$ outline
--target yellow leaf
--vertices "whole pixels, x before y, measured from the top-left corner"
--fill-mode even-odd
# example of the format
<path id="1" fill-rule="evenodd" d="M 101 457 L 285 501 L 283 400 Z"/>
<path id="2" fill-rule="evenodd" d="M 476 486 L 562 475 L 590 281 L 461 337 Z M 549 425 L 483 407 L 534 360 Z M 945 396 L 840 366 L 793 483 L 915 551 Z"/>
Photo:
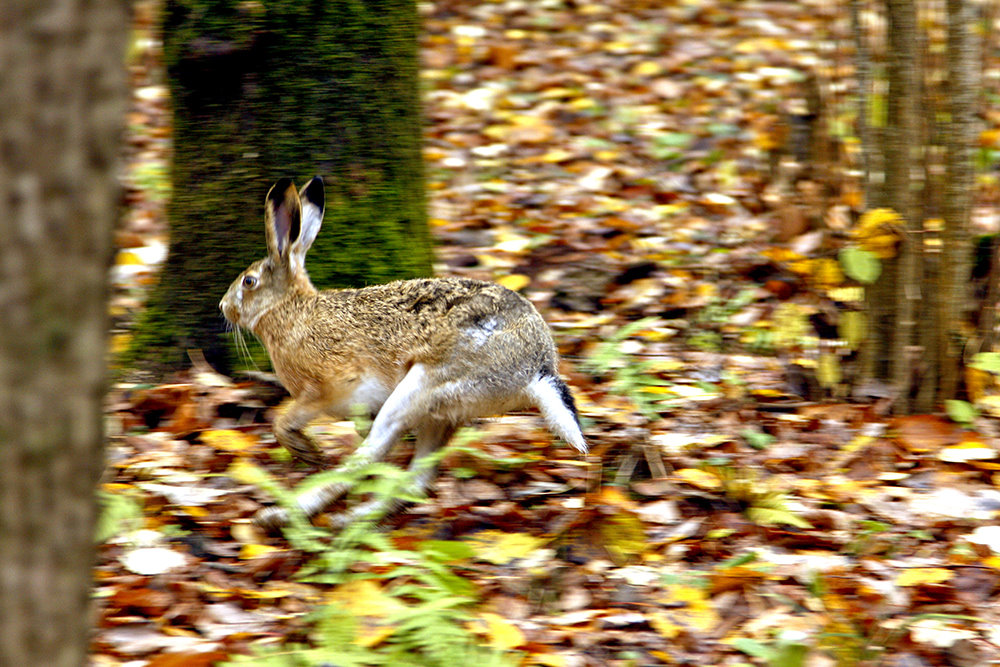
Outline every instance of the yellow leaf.
<path id="1" fill-rule="evenodd" d="M 497 530 L 485 530 L 468 537 L 464 541 L 468 542 L 479 559 L 499 565 L 505 564 L 517 559 L 525 557 L 546 544 L 547 540 L 524 533 L 509 533 Z"/>
<path id="2" fill-rule="evenodd" d="M 579 93 L 576 89 L 565 87 L 551 87 L 546 89 L 541 93 L 541 97 L 545 99 L 567 99 L 577 97 Z M 534 116 L 524 116 L 518 118 L 531 118 L 537 121 L 542 120 Z"/>
<path id="3" fill-rule="evenodd" d="M 896 247 L 901 239 L 900 229 L 904 226 L 902 218 L 891 208 L 880 208 L 867 211 L 862 215 L 857 224 L 849 233 L 859 247 L 872 253 L 882 259 L 888 259 L 896 256 Z"/>
<path id="4" fill-rule="evenodd" d="M 395 630 L 394 626 L 388 625 L 383 626 L 366 626 L 360 629 L 358 634 L 353 643 L 364 648 L 370 648 L 376 646 L 392 635 Z"/>
<path id="5" fill-rule="evenodd" d="M 758 53 L 764 51 L 781 51 L 788 50 L 787 42 L 781 38 L 775 37 L 755 37 L 738 42 L 733 48 L 736 53 L 745 54 L 749 54 Z"/>
<path id="6" fill-rule="evenodd" d="M 125 352 L 131 344 L 132 338 L 132 333 L 118 333 L 111 336 L 109 348 L 112 355 L 117 356 Z"/>
<path id="7" fill-rule="evenodd" d="M 658 633 L 667 639 L 672 639 L 678 636 L 681 631 L 681 627 L 669 619 L 665 613 L 659 612 L 655 612 L 648 616 L 649 623 Z"/>
<path id="8" fill-rule="evenodd" d="M 993 416 L 997 416 L 1000 405 L 1000 397 L 987 395 L 987 391 L 995 385 L 995 376 L 985 371 L 965 366 L 965 381 L 967 391 L 972 402 Z"/>
<path id="9" fill-rule="evenodd" d="M 118 493 L 125 492 L 136 487 L 125 483 L 107 482 L 100 485 L 102 490 L 108 493 Z"/>
<path id="10" fill-rule="evenodd" d="M 666 614 L 681 623 L 689 625 L 702 632 L 711 632 L 718 626 L 720 619 L 704 589 L 676 584 L 667 586 L 663 597 L 658 600 L 672 609 Z M 651 622 L 654 628 L 663 635 L 663 631 L 655 622 Z"/>
<path id="11" fill-rule="evenodd" d="M 818 288 L 828 291 L 837 287 L 843 283 L 844 277 L 839 264 L 835 259 L 829 258 L 821 258 L 816 260 L 812 278 Z"/>
<path id="12" fill-rule="evenodd" d="M 673 387 L 661 385 L 649 385 L 651 386 L 642 387 L 641 389 L 644 393 L 664 395 L 675 395 L 676 393 Z"/>
<path id="13" fill-rule="evenodd" d="M 1000 146 L 1000 129 L 996 128 L 992 128 L 987 130 L 982 131 L 979 136 L 979 142 L 980 146 L 989 148 L 992 147 L 994 148 Z"/>
<path id="14" fill-rule="evenodd" d="M 568 161 L 574 157 L 573 153 L 561 148 L 556 148 L 542 155 L 539 159 L 541 162 L 552 163 L 556 163 Z"/>
<path id="15" fill-rule="evenodd" d="M 525 637 L 519 628 L 498 614 L 488 612 L 480 613 L 480 618 L 486 623 L 490 646 L 499 650 L 509 650 L 525 644 Z"/>
<path id="16" fill-rule="evenodd" d="M 496 280 L 497 283 L 513 291 L 519 291 L 530 284 L 531 280 L 528 276 L 521 274 L 509 274 Z"/>
<path id="17" fill-rule="evenodd" d="M 585 97 L 579 97 L 571 101 L 568 106 L 573 110 L 578 111 L 583 111 L 594 108 L 599 106 L 596 100 Z"/>
<path id="18" fill-rule="evenodd" d="M 406 605 L 394 597 L 385 594 L 379 585 L 373 580 L 357 580 L 340 585 L 328 593 L 326 597 L 327 601 L 347 610 L 356 615 L 383 618 L 399 613 L 405 609 Z"/>
<path id="19" fill-rule="evenodd" d="M 827 388 L 836 386 L 841 381 L 841 368 L 839 355 L 829 352 L 822 352 L 819 358 L 819 362 L 817 366 L 817 379 L 820 385 Z"/>
<path id="20" fill-rule="evenodd" d="M 866 338 L 867 334 L 867 320 L 864 312 L 851 310 L 841 312 L 838 327 L 839 336 L 844 339 L 852 350 L 856 350 Z"/>
<path id="21" fill-rule="evenodd" d="M 902 571 L 896 578 L 896 585 L 906 587 L 941 583 L 947 581 L 953 577 L 954 573 L 950 570 L 942 568 L 913 568 Z"/>
<path id="22" fill-rule="evenodd" d="M 136 253 L 129 251 L 121 251 L 117 253 L 115 261 L 116 265 L 120 266 L 127 265 L 143 265 L 144 263 Z"/>
<path id="23" fill-rule="evenodd" d="M 829 291 L 828 296 L 836 301 L 860 303 L 864 300 L 864 288 L 859 286 L 852 286 L 850 287 L 841 287 Z"/>
<path id="24" fill-rule="evenodd" d="M 659 75 L 662 71 L 662 66 L 658 63 L 654 61 L 642 61 L 634 66 L 631 73 L 635 76 L 644 77 L 650 77 Z"/>
<path id="25" fill-rule="evenodd" d="M 844 452 L 852 453 L 862 449 L 874 443 L 877 439 L 869 435 L 862 434 L 854 437 L 846 444 L 842 448 Z"/>
<path id="26" fill-rule="evenodd" d="M 990 568 L 1000 570 L 1000 556 L 991 556 L 984 558 L 981 562 L 981 564 Z"/>
<path id="27" fill-rule="evenodd" d="M 602 487 L 598 500 L 600 504 L 608 505 L 628 509 L 634 509 L 637 504 L 623 492 L 621 487 L 609 486 Z"/>
<path id="28" fill-rule="evenodd" d="M 620 511 L 615 514 L 602 520 L 600 528 L 602 543 L 613 561 L 617 564 L 623 565 L 630 562 L 645 551 L 648 547 L 645 530 L 641 520 L 635 515 L 626 511 Z"/>
<path id="29" fill-rule="evenodd" d="M 292 596 L 295 592 L 279 588 L 273 588 L 265 590 L 243 589 L 239 589 L 239 595 L 247 599 L 268 600 L 275 600 Z"/>
<path id="30" fill-rule="evenodd" d="M 250 543 L 252 544 L 244 544 L 239 553 L 239 557 L 242 559 L 251 559 L 277 552 L 282 550 L 279 548 L 267 545 Z"/>
<path id="31" fill-rule="evenodd" d="M 501 230 L 496 236 L 498 242 L 494 247 L 495 249 L 507 252 L 518 253 L 522 252 L 531 246 L 532 240 L 528 237 L 509 230 Z"/>
<path id="32" fill-rule="evenodd" d="M 231 465 L 227 471 L 227 475 L 236 481 L 245 484 L 260 486 L 267 483 L 269 478 L 268 473 L 262 468 L 242 459 L 238 459 Z"/>
<path id="33" fill-rule="evenodd" d="M 805 259 L 802 255 L 790 249 L 782 247 L 775 246 L 762 250 L 760 254 L 765 257 L 779 263 L 785 263 Z"/>
<path id="34" fill-rule="evenodd" d="M 193 518 L 205 518 L 209 516 L 210 512 L 206 508 L 197 506 L 183 506 L 178 508 Z"/>
<path id="35" fill-rule="evenodd" d="M 710 472 L 704 470 L 691 468 L 680 469 L 675 471 L 674 475 L 690 485 L 707 490 L 717 490 L 721 488 L 722 482 L 718 476 Z"/>
<path id="36" fill-rule="evenodd" d="M 236 430 L 221 429 L 202 432 L 200 438 L 202 442 L 214 448 L 229 451 L 243 451 L 249 449 L 257 444 L 257 438 Z"/>

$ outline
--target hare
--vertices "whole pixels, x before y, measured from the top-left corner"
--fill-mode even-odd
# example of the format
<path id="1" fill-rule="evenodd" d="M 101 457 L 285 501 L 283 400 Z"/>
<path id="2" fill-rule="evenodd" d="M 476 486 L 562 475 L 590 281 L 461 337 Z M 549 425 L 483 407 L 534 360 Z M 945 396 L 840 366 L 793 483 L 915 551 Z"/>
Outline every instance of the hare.
<path id="1" fill-rule="evenodd" d="M 302 429 L 321 413 L 344 418 L 360 408 L 374 416 L 369 433 L 350 460 L 349 466 L 382 460 L 403 434 L 414 433 L 415 447 L 411 469 L 415 471 L 414 493 L 423 493 L 436 471 L 419 460 L 447 443 L 456 428 L 469 420 L 533 406 L 539 409 L 551 429 L 584 455 L 588 451 L 570 390 L 557 373 L 558 357 L 548 327 L 531 303 L 515 292 L 493 283 L 461 278 L 415 279 L 356 289 L 316 290 L 305 269 L 305 256 L 320 229 L 324 213 L 323 181 L 316 176 L 298 193 L 288 177 L 275 182 L 265 198 L 266 257 L 252 264 L 234 280 L 219 305 L 229 323 L 252 332 L 264 343 L 278 377 L 294 400 L 274 424 L 275 439 L 298 458 L 315 465 L 323 461 L 319 448 Z M 344 484 L 330 484 L 303 494 L 296 501 L 308 517 L 318 514 L 348 489 Z M 254 517 L 259 526 L 273 527 L 288 521 L 280 508 L 267 508 Z M 350 511 L 343 523 L 379 508 L 374 501 Z"/>

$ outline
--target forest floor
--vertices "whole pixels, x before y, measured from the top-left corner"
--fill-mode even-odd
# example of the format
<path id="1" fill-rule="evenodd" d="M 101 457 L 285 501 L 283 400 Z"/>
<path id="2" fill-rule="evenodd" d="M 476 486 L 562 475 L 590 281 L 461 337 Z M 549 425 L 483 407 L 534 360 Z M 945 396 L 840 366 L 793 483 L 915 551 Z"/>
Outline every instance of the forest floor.
<path id="1" fill-rule="evenodd" d="M 243 659 L 249 664 L 444 664 L 461 648 L 473 659 L 508 664 L 578 667 L 605 665 L 979 665 L 1000 663 L 1000 488 L 1000 430 L 989 400 L 960 424 L 942 415 L 891 417 L 889 396 L 848 390 L 863 288 L 845 277 L 835 257 L 861 210 L 854 143 L 837 133 L 854 113 L 837 77 L 850 75 L 849 28 L 843 8 L 828 1 L 748 2 L 476 2 L 445 0 L 421 3 L 430 211 L 438 246 L 438 273 L 495 280 L 529 297 L 551 324 L 594 456 L 585 461 L 549 434 L 536 414 L 517 414 L 477 423 L 457 436 L 427 499 L 386 520 L 379 530 L 325 537 L 299 526 L 285 535 L 266 535 L 250 526 L 252 513 L 275 500 L 265 474 L 290 487 L 315 470 L 292 464 L 275 444 L 269 426 L 283 399 L 281 389 L 256 377 L 223 378 L 192 354 L 192 369 L 162 385 L 117 385 L 108 398 L 109 462 L 95 595 L 99 603 L 92 657 L 94 665 L 206 665 Z M 133 52 L 134 97 L 129 119 L 126 220 L 119 231 L 112 306 L 114 349 L 128 343 L 127 326 L 165 255 L 170 125 L 151 4 L 139 3 Z M 322 422 L 314 430 L 334 461 L 358 443 L 354 424 Z M 996 183 L 980 180 L 977 225 L 989 230 Z"/>

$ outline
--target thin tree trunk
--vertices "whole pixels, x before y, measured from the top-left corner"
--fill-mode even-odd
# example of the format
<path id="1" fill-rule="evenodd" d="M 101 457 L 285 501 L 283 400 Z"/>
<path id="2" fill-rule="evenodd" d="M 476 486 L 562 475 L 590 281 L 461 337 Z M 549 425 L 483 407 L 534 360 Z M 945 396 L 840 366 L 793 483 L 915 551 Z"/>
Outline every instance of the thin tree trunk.
<path id="1" fill-rule="evenodd" d="M 968 310 L 968 284 L 971 268 L 970 212 L 973 181 L 972 156 L 975 128 L 977 79 L 979 47 L 973 31 L 974 7 L 968 0 L 947 0 L 948 40 L 947 57 L 950 122 L 947 129 L 946 162 L 946 183 L 943 208 L 945 223 L 942 269 L 941 302 L 938 348 L 941 354 L 940 400 L 954 398 L 958 384 L 961 348 L 959 333 L 960 325 Z"/>
<path id="2" fill-rule="evenodd" d="M 82 3 L 71 0 L 5 0 L 0 6 L 0 91 L 3 107 L 0 117 L 0 200 L 4 205 L 0 217 L 0 491 L 0 666 L 76 667 L 85 663 L 90 625 L 89 605 L 96 505 L 95 490 L 103 464 L 102 402 L 106 363 L 106 277 L 111 251 L 111 234 L 119 200 L 115 174 L 126 99 L 124 56 L 127 37 L 128 3 L 118 0 Z"/>
<path id="3" fill-rule="evenodd" d="M 861 143 L 861 155 L 864 199 L 861 209 L 881 205 L 884 174 L 881 167 L 884 161 L 878 148 L 882 145 L 875 140 L 876 133 L 869 120 L 873 81 L 871 53 L 861 17 L 862 0 L 850 0 L 850 9 L 852 29 L 855 46 L 855 63 L 857 74 L 857 130 Z M 878 293 L 886 291 L 887 280 L 883 279 L 865 290 L 865 309 L 868 314 L 865 341 L 860 350 L 859 361 L 859 376 L 864 382 L 880 376 L 879 367 L 887 346 L 882 336 L 886 315 L 883 311 L 892 298 Z"/>
<path id="4" fill-rule="evenodd" d="M 920 297 L 919 271 L 921 222 L 915 210 L 912 171 L 919 142 L 918 105 L 919 88 L 918 81 L 919 66 L 915 4 L 910 0 L 887 0 L 889 47 L 889 137 L 886 156 L 887 173 L 886 184 L 889 203 L 905 220 L 906 232 L 897 263 L 895 305 L 896 309 L 890 363 L 889 377 L 899 393 L 895 409 L 904 413 L 909 411 L 909 391 L 913 380 L 915 318 Z"/>
<path id="5" fill-rule="evenodd" d="M 871 138 L 871 127 L 868 118 L 872 77 L 871 66 L 871 55 L 864 29 L 861 23 L 861 0 L 850 0 L 850 14 L 853 38 L 855 43 L 855 65 L 857 82 L 856 121 L 858 137 L 861 143 L 861 166 L 863 185 L 863 192 L 866 198 L 872 187 L 871 179 L 875 160 L 874 153 L 875 145 Z M 862 202 L 862 209 L 866 207 L 866 202 Z"/>

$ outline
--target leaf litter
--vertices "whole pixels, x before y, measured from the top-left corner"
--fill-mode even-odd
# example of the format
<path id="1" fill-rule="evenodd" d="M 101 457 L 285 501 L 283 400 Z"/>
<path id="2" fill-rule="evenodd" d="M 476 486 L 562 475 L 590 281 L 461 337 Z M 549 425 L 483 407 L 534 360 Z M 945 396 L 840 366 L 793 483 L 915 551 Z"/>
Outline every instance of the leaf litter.
<path id="1" fill-rule="evenodd" d="M 432 228 L 439 243 L 439 273 L 495 280 L 531 298 L 553 327 L 601 473 L 552 440 L 535 416 L 513 415 L 476 424 L 446 458 L 429 500 L 389 520 L 382 530 L 395 546 L 440 553 L 474 586 L 471 633 L 523 665 L 730 664 L 986 664 L 997 660 L 1000 543 L 993 528 L 1000 506 L 996 421 L 970 412 L 960 425 L 941 416 L 886 417 L 883 398 L 850 401 L 840 373 L 856 346 L 829 343 L 853 339 L 866 263 L 835 263 L 841 219 L 859 216 L 856 185 L 848 176 L 830 184 L 795 164 L 797 123 L 816 78 L 833 76 L 823 68 L 848 39 L 844 8 L 828 2 L 470 2 L 422 2 L 422 73 L 428 122 L 425 141 Z M 94 587 L 99 610 L 92 661 L 99 665 L 211 664 L 309 635 L 316 605 L 336 602 L 360 620 L 351 642 L 359 648 L 379 647 L 400 629 L 400 581 L 364 577 L 340 585 L 302 580 L 309 558 L 280 537 L 261 535 L 248 519 L 271 498 L 260 482 L 263 468 L 289 488 L 307 475 L 277 450 L 269 427 L 283 399 L 271 384 L 224 378 L 197 364 L 170 385 L 117 385 L 108 398 L 109 472 L 102 494 L 106 515 L 117 517 L 100 544 Z M 152 5 L 140 2 L 126 181 L 128 210 L 113 278 L 113 348 L 121 349 L 166 247 L 163 213 L 170 134 L 165 87 L 158 83 Z M 312 426 L 332 458 L 348 454 L 359 440 L 352 424 L 328 422 Z M 884 253 L 896 242 L 889 227 L 857 227 Z M 357 573 L 377 574 L 381 568 L 360 562 Z M 847 114 L 833 99 L 826 114 Z"/>

